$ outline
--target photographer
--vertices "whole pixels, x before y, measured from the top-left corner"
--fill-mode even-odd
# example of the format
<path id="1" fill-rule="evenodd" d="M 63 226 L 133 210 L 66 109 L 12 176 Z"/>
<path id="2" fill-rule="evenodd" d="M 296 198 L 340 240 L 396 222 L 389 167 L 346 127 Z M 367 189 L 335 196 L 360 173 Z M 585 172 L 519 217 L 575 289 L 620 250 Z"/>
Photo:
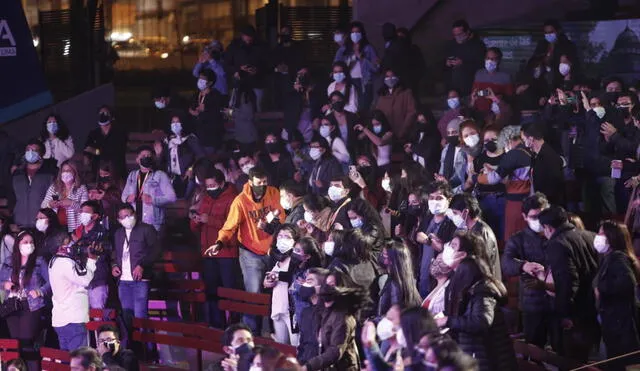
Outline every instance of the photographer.
<path id="1" fill-rule="evenodd" d="M 102 325 L 98 330 L 97 350 L 103 361 L 107 367 L 118 366 L 128 371 L 138 371 L 139 367 L 138 360 L 134 352 L 128 349 L 122 349 L 119 338 L 119 332 L 114 326 L 108 325 Z"/>
<path id="2" fill-rule="evenodd" d="M 94 277 L 88 288 L 90 309 L 104 309 L 107 300 L 109 289 L 107 280 L 109 276 L 110 266 L 109 256 L 112 249 L 108 237 L 108 232 L 105 227 L 101 224 L 102 212 L 100 205 L 97 201 L 86 201 L 81 206 L 79 220 L 81 224 L 75 231 L 72 237 L 78 246 L 87 246 L 93 243 L 101 244 L 105 256 L 98 261 Z"/>
<path id="3" fill-rule="evenodd" d="M 87 288 L 93 279 L 96 268 L 96 263 L 101 249 L 99 245 L 92 244 L 86 251 L 86 266 L 83 266 L 81 257 L 83 254 L 68 237 L 59 248 L 57 253 L 52 259 L 49 265 L 49 276 L 52 293 L 53 308 L 52 313 L 52 324 L 58 336 L 60 349 L 68 351 L 88 345 L 88 332 L 85 326 L 89 319 L 89 297 Z"/>

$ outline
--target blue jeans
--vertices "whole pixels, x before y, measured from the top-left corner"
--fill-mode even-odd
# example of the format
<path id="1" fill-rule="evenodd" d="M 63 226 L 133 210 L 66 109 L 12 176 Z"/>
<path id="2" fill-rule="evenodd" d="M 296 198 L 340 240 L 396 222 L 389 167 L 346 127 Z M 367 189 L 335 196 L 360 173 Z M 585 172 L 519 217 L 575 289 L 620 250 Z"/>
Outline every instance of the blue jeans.
<path id="1" fill-rule="evenodd" d="M 261 292 L 262 285 L 265 274 L 272 266 L 271 258 L 267 255 L 259 255 L 254 253 L 243 247 L 241 247 L 239 253 L 239 259 L 242 272 L 245 290 L 252 293 L 257 293 Z M 261 327 L 259 321 L 261 321 L 258 316 L 248 315 L 243 315 L 243 322 L 251 329 L 253 334 L 260 334 Z"/>
<path id="2" fill-rule="evenodd" d="M 218 299 L 217 290 L 219 287 L 234 288 L 238 287 L 236 279 L 238 271 L 237 268 L 238 262 L 238 258 L 205 258 L 203 262 L 204 263 L 203 272 L 203 279 L 205 283 L 208 307 L 209 323 L 213 327 L 223 329 L 226 327 L 225 312 L 218 309 Z"/>
<path id="3" fill-rule="evenodd" d="M 59 344 L 60 349 L 66 351 L 71 351 L 84 346 L 88 346 L 89 342 L 88 338 L 89 334 L 84 323 L 71 323 L 61 327 L 56 327 L 54 328 L 58 336 Z"/>
<path id="4" fill-rule="evenodd" d="M 368 112 L 371 108 L 372 103 L 373 99 L 373 85 L 374 84 L 370 83 L 363 87 L 362 83 L 362 79 L 353 79 L 352 82 L 357 91 L 358 97 L 358 108 L 360 112 Z"/>
<path id="5" fill-rule="evenodd" d="M 131 332 L 133 318 L 148 318 L 148 305 L 149 281 L 119 281 L 118 292 L 122 308 L 124 321 L 128 332 Z"/>
<path id="6" fill-rule="evenodd" d="M 430 273 L 430 269 L 431 263 L 434 257 L 434 251 L 431 245 L 425 244 L 422 247 L 422 258 L 420 263 L 419 286 L 419 292 L 422 298 L 426 298 L 431 290 Z"/>
<path id="7" fill-rule="evenodd" d="M 504 195 L 490 194 L 479 198 L 483 219 L 492 229 L 498 239 L 502 239 L 504 235 L 505 201 Z"/>

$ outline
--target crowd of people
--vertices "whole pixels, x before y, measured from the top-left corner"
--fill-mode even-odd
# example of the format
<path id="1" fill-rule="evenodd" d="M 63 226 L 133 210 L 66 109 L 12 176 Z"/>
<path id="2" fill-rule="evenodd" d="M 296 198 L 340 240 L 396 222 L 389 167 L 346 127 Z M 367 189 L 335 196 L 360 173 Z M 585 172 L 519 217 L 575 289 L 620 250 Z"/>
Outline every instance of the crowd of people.
<path id="1" fill-rule="evenodd" d="M 88 348 L 89 309 L 121 308 L 124 334 L 131 331 L 133 317 L 146 319 L 154 261 L 166 246 L 166 206 L 181 198 L 189 201 L 189 227 L 199 243 L 207 298 L 206 321 L 215 328 L 225 328 L 223 370 L 360 370 L 363 366 L 370 370 L 516 370 L 518 366 L 510 334 L 514 326 L 506 314 L 507 282 L 519 281 L 517 332 L 521 330 L 525 341 L 585 364 L 603 340 L 608 359 L 640 349 L 637 309 L 640 243 L 640 174 L 640 108 L 637 90 L 615 77 L 589 81 L 581 71 L 578 51 L 555 21 L 544 22 L 544 38 L 517 77 L 501 70 L 502 50 L 486 45 L 463 19 L 452 24 L 452 36 L 442 68 L 448 78 L 447 108 L 438 118 L 419 101 L 424 62 L 408 31 L 388 23 L 381 27 L 386 46 L 381 57 L 368 41 L 364 25 L 358 22 L 334 32 L 337 49 L 327 88 L 307 64 L 289 26 L 281 27 L 279 45 L 269 52 L 249 25 L 226 50 L 216 41 L 206 47 L 193 71 L 198 90 L 189 104 L 163 86 L 153 91 L 154 121 L 167 131 L 163 138 L 137 149 L 136 167 L 126 175 L 127 136 L 110 107 L 101 107 L 81 154 L 74 151 L 74 137 L 60 116 L 50 115 L 42 125 L 41 137 L 30 140 L 11 166 L 11 216 L 0 218 L 1 312 L 10 337 L 20 339 L 22 355 L 29 365 L 39 344 L 52 341 L 86 369 L 138 369 L 134 345 L 113 326 L 99 329 L 95 350 Z M 237 323 L 217 305 L 219 286 L 272 295 L 269 319 L 247 314 Z M 255 124 L 268 81 L 273 82 L 273 104 L 284 113 L 284 127 L 262 129 Z M 254 347 L 253 336 L 271 336 L 277 342 L 297 347 L 297 354 L 285 355 L 269 347 Z M 614 371 L 639 362 L 637 357 L 624 357 L 605 366 Z M 43 330 L 53 328 L 57 339 L 43 339 Z M 234 123 L 232 133 L 224 124 L 230 118 Z"/>

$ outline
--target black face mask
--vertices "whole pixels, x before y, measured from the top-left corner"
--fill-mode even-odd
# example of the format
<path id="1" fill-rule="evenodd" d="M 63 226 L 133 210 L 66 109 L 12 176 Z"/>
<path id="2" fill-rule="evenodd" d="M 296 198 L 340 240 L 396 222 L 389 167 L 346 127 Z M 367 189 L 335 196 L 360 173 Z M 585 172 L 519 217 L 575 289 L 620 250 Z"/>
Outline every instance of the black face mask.
<path id="1" fill-rule="evenodd" d="M 302 285 L 298 290 L 298 294 L 301 300 L 309 302 L 311 301 L 311 299 L 316 293 L 315 287 L 310 287 Z"/>
<path id="2" fill-rule="evenodd" d="M 604 95 L 604 97 L 607 103 L 611 104 L 615 104 L 620 94 L 619 92 L 606 92 Z"/>
<path id="3" fill-rule="evenodd" d="M 147 169 L 149 169 L 153 167 L 154 163 L 154 161 L 152 157 L 149 156 L 141 158 L 140 163 L 141 166 Z"/>
<path id="4" fill-rule="evenodd" d="M 337 112 L 342 112 L 344 111 L 345 103 L 342 101 L 337 101 L 332 103 L 332 109 L 336 111 Z"/>
<path id="5" fill-rule="evenodd" d="M 367 178 L 371 175 L 373 170 L 372 167 L 373 166 L 363 166 L 359 168 L 358 171 L 361 175 L 363 178 Z"/>
<path id="6" fill-rule="evenodd" d="M 223 189 L 221 186 L 220 188 L 213 190 L 208 190 L 206 191 L 207 193 L 210 197 L 215 199 L 219 197 L 223 190 Z"/>
<path id="7" fill-rule="evenodd" d="M 495 153 L 497 150 L 498 149 L 497 142 L 496 140 L 492 140 L 487 142 L 484 144 L 485 151 L 490 152 Z"/>
<path id="8" fill-rule="evenodd" d="M 221 58 L 221 52 L 216 50 L 210 52 L 210 55 L 214 60 L 219 61 Z"/>
<path id="9" fill-rule="evenodd" d="M 235 348 L 235 354 L 238 355 L 243 355 L 253 351 L 253 347 L 249 343 L 245 343 L 237 348 Z"/>
<path id="10" fill-rule="evenodd" d="M 252 192 L 254 197 L 259 199 L 263 197 L 266 192 L 266 186 L 262 185 L 263 186 L 256 186 L 252 185 L 251 188 Z"/>
<path id="11" fill-rule="evenodd" d="M 98 179 L 99 183 L 109 183 L 111 181 L 111 177 L 109 176 L 105 176 L 107 177 L 99 177 Z"/>
<path id="12" fill-rule="evenodd" d="M 265 148 L 269 154 L 274 154 L 279 152 L 279 147 L 278 143 L 269 143 L 265 144 Z"/>
<path id="13" fill-rule="evenodd" d="M 631 117 L 631 113 L 628 108 L 624 107 L 619 107 L 618 110 L 621 115 L 623 119 L 627 120 Z"/>
<path id="14" fill-rule="evenodd" d="M 423 209 L 422 205 L 409 205 L 407 209 L 407 213 L 410 215 L 414 216 L 418 216 L 421 215 Z"/>
<path id="15" fill-rule="evenodd" d="M 447 136 L 446 141 L 451 145 L 457 146 L 459 143 L 459 136 Z"/>
<path id="16" fill-rule="evenodd" d="M 111 115 L 103 112 L 99 114 L 99 122 L 102 123 L 106 123 L 111 121 Z"/>

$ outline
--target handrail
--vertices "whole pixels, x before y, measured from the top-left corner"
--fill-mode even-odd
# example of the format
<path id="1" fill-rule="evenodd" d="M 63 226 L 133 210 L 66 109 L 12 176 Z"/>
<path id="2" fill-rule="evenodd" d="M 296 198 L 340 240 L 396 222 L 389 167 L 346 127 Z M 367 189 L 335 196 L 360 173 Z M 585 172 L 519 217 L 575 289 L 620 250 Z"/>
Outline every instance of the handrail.
<path id="1" fill-rule="evenodd" d="M 574 371 L 586 369 L 597 365 L 601 365 L 609 362 L 627 357 L 633 355 L 640 354 L 640 350 L 638 350 L 618 356 L 585 365 L 578 368 L 573 369 L 570 371 Z"/>

